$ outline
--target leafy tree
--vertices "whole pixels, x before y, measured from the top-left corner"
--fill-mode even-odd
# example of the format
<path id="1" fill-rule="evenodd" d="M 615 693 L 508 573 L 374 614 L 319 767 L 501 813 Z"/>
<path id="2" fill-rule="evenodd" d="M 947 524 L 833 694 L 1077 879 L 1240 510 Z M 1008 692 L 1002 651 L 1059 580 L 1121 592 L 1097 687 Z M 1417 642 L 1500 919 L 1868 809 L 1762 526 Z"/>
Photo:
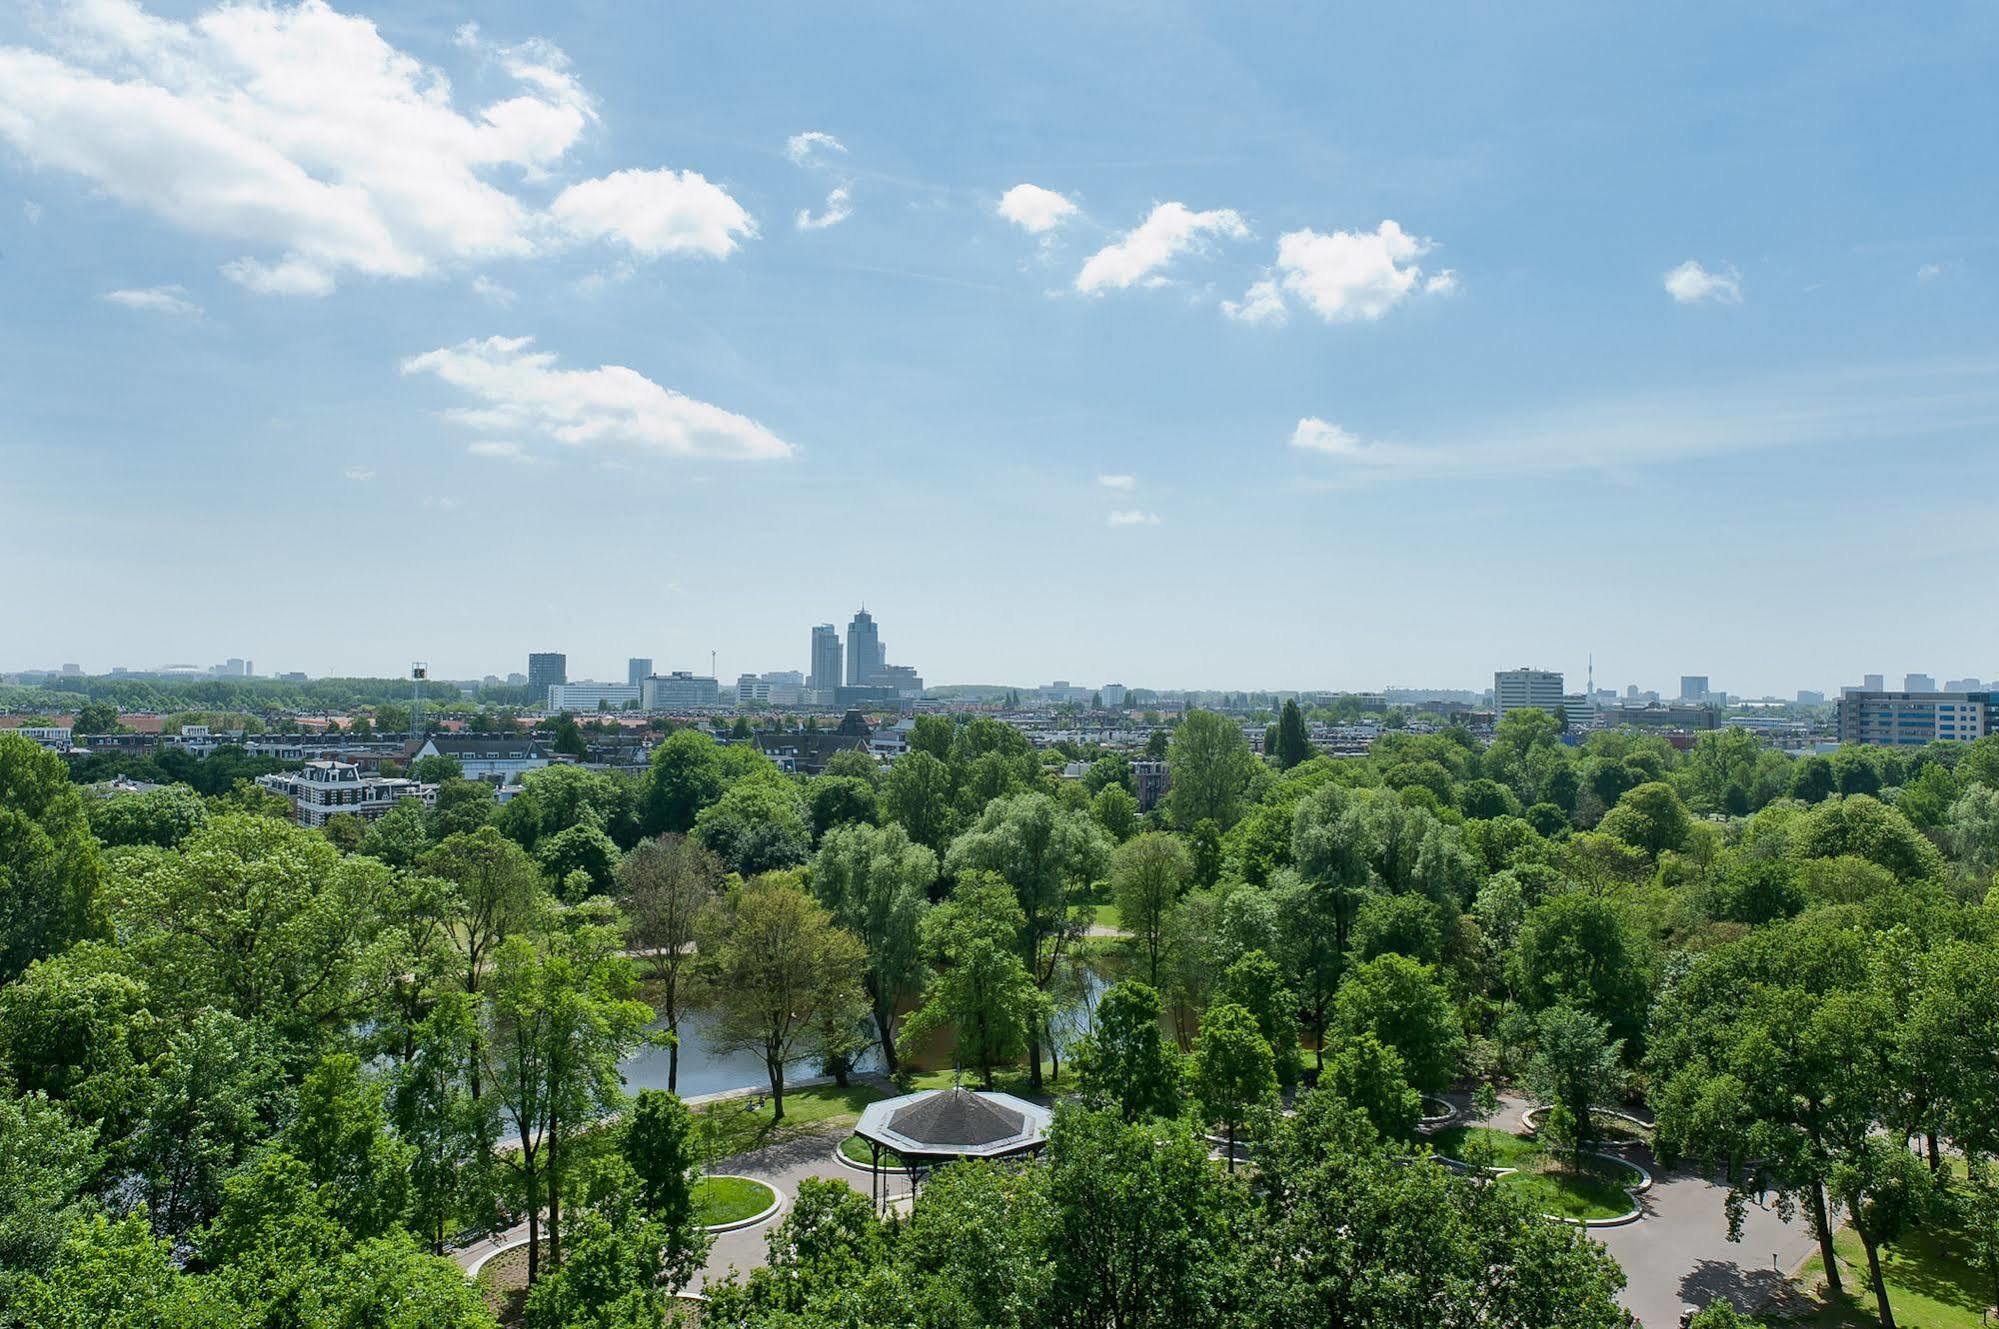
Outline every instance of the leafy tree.
<path id="1" fill-rule="evenodd" d="M 1018 938 L 1026 922 L 1014 890 L 988 873 L 962 878 L 951 896 L 922 921 L 923 944 L 934 971 L 920 1004 L 904 1021 L 899 1037 L 905 1059 L 933 1032 L 948 1025 L 956 1028 L 952 1054 L 955 1066 L 975 1068 L 985 1089 L 993 1088 L 995 1068 L 1018 1058 L 1029 1045 L 1029 1033 L 1043 1017 L 1047 1001 L 1018 952 Z"/>
<path id="2" fill-rule="evenodd" d="M 254 1143 L 267 1132 L 275 1116 L 282 1072 L 258 1027 L 220 1010 L 205 1010 L 168 1038 L 165 1053 L 154 1067 L 140 1126 L 127 1151 L 143 1177 L 148 1208 L 157 1231 L 178 1236 L 209 1221 L 220 1209 L 225 1179 L 246 1159 Z"/>
<path id="3" fill-rule="evenodd" d="M 1212 820 L 1220 830 L 1228 830 L 1241 814 L 1245 793 L 1256 762 L 1237 724 L 1217 712 L 1190 709 L 1174 732 L 1168 758 L 1171 781 L 1168 804 L 1174 825 L 1187 830 L 1204 820 Z"/>
<path id="4" fill-rule="evenodd" d="M 424 856 L 420 866 L 427 873 L 450 881 L 456 889 L 448 901 L 452 912 L 451 936 L 462 957 L 463 989 L 476 994 L 496 948 L 534 919 L 545 899 L 537 866 L 520 847 L 489 825 L 475 831 L 451 835 Z"/>
<path id="5" fill-rule="evenodd" d="M 0 734 L 0 985 L 12 981 L 35 959 L 58 952 L 76 941 L 107 934 L 108 924 L 98 897 L 102 869 L 81 796 L 69 780 L 61 757 L 16 734 Z"/>
<path id="6" fill-rule="evenodd" d="M 898 759 L 889 769 L 880 799 L 885 817 L 903 826 L 913 841 L 942 854 L 948 846 L 956 825 L 951 771 L 946 762 L 931 752 L 912 746 L 912 750 Z M 938 717 L 919 717 L 919 729 L 924 720 Z"/>
<path id="7" fill-rule="evenodd" d="M 116 706 L 106 702 L 91 702 L 79 707 L 71 725 L 76 734 L 102 734 L 118 732 L 121 727 L 119 711 Z"/>
<path id="8" fill-rule="evenodd" d="M 356 851 L 397 868 L 411 867 L 430 846 L 428 819 L 423 803 L 413 798 L 402 800 L 380 817 L 368 823 Z"/>
<path id="9" fill-rule="evenodd" d="M 1370 893 L 1362 901 L 1353 927 L 1353 946 L 1356 957 L 1363 961 L 1388 953 L 1402 954 L 1427 964 L 1435 964 L 1441 959 L 1443 940 L 1439 907 L 1427 898 L 1415 894 L 1385 895 Z"/>
<path id="10" fill-rule="evenodd" d="M 327 841 L 343 854 L 359 853 L 367 832 L 367 823 L 356 813 L 335 813 L 321 826 L 321 832 Z"/>
<path id="11" fill-rule="evenodd" d="M 1296 1003 L 1277 962 L 1261 950 L 1251 950 L 1236 958 L 1223 973 L 1216 987 L 1215 1002 L 1239 1005 L 1255 1015 L 1260 1033 L 1271 1046 L 1277 1078 L 1282 1085 L 1294 1085 L 1301 1072 L 1297 1047 Z"/>
<path id="12" fill-rule="evenodd" d="M 1623 1084 L 1621 1042 L 1610 1037 L 1606 1023 L 1570 1005 L 1559 1004 L 1542 1011 L 1538 1023 L 1538 1050 L 1528 1069 L 1528 1080 L 1536 1096 L 1550 1107 L 1546 1130 L 1570 1150 L 1586 1150 L 1596 1143 L 1595 1110 L 1612 1102 Z M 1562 1126 L 1557 1126 L 1556 1111 L 1560 1111 Z"/>
<path id="13" fill-rule="evenodd" d="M 1140 815 L 1135 797 L 1120 785 L 1112 784 L 1105 787 L 1095 795 L 1090 804 L 1091 814 L 1114 842 L 1121 844 L 1129 840 L 1138 828 Z"/>
<path id="14" fill-rule="evenodd" d="M 723 865 L 711 852 L 683 836 L 668 834 L 641 842 L 618 865 L 620 906 L 628 924 L 627 941 L 645 958 L 656 988 L 652 1001 L 666 1028 L 668 1055 L 668 1093 L 677 1092 L 681 1021 L 695 1001 L 695 947 L 699 918 L 720 893 Z"/>
<path id="15" fill-rule="evenodd" d="M 1212 886 L 1218 881 L 1223 863 L 1222 835 L 1218 823 L 1211 819 L 1203 819 L 1195 824 L 1187 836 L 1193 883 L 1204 888 Z"/>
<path id="16" fill-rule="evenodd" d="M 1332 1026 L 1343 1038 L 1352 1039 L 1368 1033 L 1401 1056 L 1411 1083 L 1424 1092 L 1438 1092 L 1453 1080 L 1464 1044 L 1462 1029 L 1450 999 L 1427 966 L 1400 955 L 1388 954 L 1353 967 L 1335 997 Z"/>
<path id="17" fill-rule="evenodd" d="M 1295 699 L 1287 698 L 1282 708 L 1277 726 L 1275 754 L 1279 768 L 1289 770 L 1310 759 L 1314 754 L 1307 732 L 1304 718 Z"/>
<path id="18" fill-rule="evenodd" d="M 733 871 L 749 876 L 804 864 L 810 852 L 811 834 L 803 801 L 793 787 L 781 781 L 757 778 L 738 781 L 716 802 L 702 810 L 696 819 L 694 838 L 717 855 Z"/>
<path id="19" fill-rule="evenodd" d="M 1401 1055 L 1366 1031 L 1358 1035 L 1342 1041 L 1321 1077 L 1319 1084 L 1347 1104 L 1361 1111 L 1384 1140 L 1413 1141 L 1422 1116 L 1422 1095 L 1409 1084 Z"/>
<path id="20" fill-rule="evenodd" d="M 710 1238 L 696 1220 L 692 1193 L 700 1168 L 694 1118 L 675 1094 L 647 1089 L 636 1097 L 622 1127 L 621 1152 L 637 1183 L 635 1198 L 641 1215 L 658 1227 L 668 1287 L 679 1288 L 692 1278 L 710 1245 Z"/>
<path id="21" fill-rule="evenodd" d="M 1511 983 L 1526 1010 L 1536 1013 L 1566 1001 L 1607 1022 L 1613 1035 L 1628 1042 L 1643 1034 L 1649 1001 L 1649 966 L 1645 949 L 1621 906 L 1610 900 L 1578 891 L 1554 895 L 1532 910 L 1523 924 L 1509 972 Z"/>
<path id="22" fill-rule="evenodd" d="M 451 756 L 438 754 L 418 758 L 410 764 L 408 777 L 422 783 L 439 784 L 464 780 L 464 770 L 459 760 Z"/>
<path id="23" fill-rule="evenodd" d="M 1667 851 L 1678 851 L 1685 846 L 1693 825 L 1692 818 L 1671 785 L 1663 782 L 1650 782 L 1637 786 L 1625 793 L 1599 824 L 1599 830 L 1641 850 L 1654 860 Z"/>
<path id="24" fill-rule="evenodd" d="M 1112 751 L 1096 758 L 1085 773 L 1083 779 L 1084 787 L 1094 797 L 1114 785 L 1128 793 L 1135 793 L 1130 758 L 1122 752 Z"/>
<path id="25" fill-rule="evenodd" d="M 1014 887 L 1024 919 L 1018 942 L 1022 959 L 1038 986 L 1046 990 L 1073 930 L 1068 908 L 1077 889 L 1103 875 L 1111 853 L 1108 838 L 1086 814 L 1063 808 L 1046 794 L 1025 792 L 989 803 L 975 824 L 952 843 L 946 862 L 947 872 L 959 878 L 976 871 L 993 873 Z M 1029 1029 L 1030 1087 L 1040 1090 L 1042 1032 L 1038 1024 Z"/>
<path id="26" fill-rule="evenodd" d="M 537 862 L 545 878 L 569 894 L 566 885 L 574 874 L 580 873 L 588 882 L 588 894 L 609 895 L 615 888 L 620 857 L 616 844 L 596 825 L 586 822 L 565 829 L 542 841 L 536 851 Z"/>
<path id="27" fill-rule="evenodd" d="M 769 1235 L 767 1264 L 752 1270 L 745 1281 L 734 1276 L 705 1286 L 702 1324 L 742 1329 L 789 1321 L 807 1323 L 799 1315 L 815 1296 L 852 1297 L 858 1285 L 883 1263 L 888 1248 L 884 1229 L 868 1199 L 841 1181 L 808 1177 L 802 1180 L 785 1217 Z"/>
<path id="28" fill-rule="evenodd" d="M 1881 1246 L 1898 1241 L 1925 1217 L 1932 1205 L 1932 1182 L 1926 1168 L 1905 1147 L 1877 1136 L 1870 1136 L 1836 1162 L 1831 1175 L 1831 1190 L 1839 1197 L 1865 1253 L 1882 1329 L 1894 1329 L 1896 1323 L 1880 1261 Z"/>
<path id="29" fill-rule="evenodd" d="M 1111 860 L 1110 883 L 1120 922 L 1143 959 L 1147 984 L 1158 987 L 1170 916 L 1184 894 L 1192 874 L 1192 861 L 1178 839 L 1167 833 L 1146 833 L 1121 845 Z"/>
<path id="30" fill-rule="evenodd" d="M 640 821 L 645 835 L 667 832 L 684 834 L 693 830 L 697 814 L 723 794 L 723 781 L 716 742 L 699 729 L 687 728 L 675 731 L 654 748 L 641 799 Z"/>
<path id="31" fill-rule="evenodd" d="M 786 1067 L 809 1056 L 844 1053 L 852 1047 L 829 1046 L 829 1031 L 850 1030 L 865 1017 L 869 1006 L 860 982 L 867 966 L 867 951 L 858 938 L 835 925 L 829 913 L 812 898 L 775 875 L 751 879 L 732 896 L 716 902 L 704 914 L 698 929 L 700 968 L 706 989 L 712 994 L 716 1018 L 711 1046 L 714 1051 L 755 1051 L 763 1060 L 771 1090 L 774 1120 L 783 1120 Z"/>
<path id="32" fill-rule="evenodd" d="M 0 1098 L 0 1319 L 6 1319 L 24 1278 L 48 1272 L 58 1261 L 66 1233 L 91 1212 L 82 1198 L 99 1165 L 92 1129 L 79 1125 L 58 1105 L 39 1093 Z"/>
<path id="33" fill-rule="evenodd" d="M 77 1120 L 94 1124 L 100 1146 L 116 1147 L 128 1136 L 147 1092 L 147 1066 L 161 1052 L 167 1032 L 151 1012 L 145 987 L 121 968 L 123 957 L 107 943 L 88 942 L 31 966 L 18 982 L 0 989 L 0 1077 L 23 1095 L 42 1094 L 67 1106 Z"/>
<path id="34" fill-rule="evenodd" d="M 877 1038 L 891 1075 L 897 1070 L 895 1015 L 901 1002 L 921 987 L 924 974 L 920 928 L 929 909 L 927 891 L 937 878 L 937 857 L 926 847 L 912 842 L 901 826 L 843 825 L 827 835 L 812 866 L 812 889 L 837 924 L 861 939 L 869 960 L 864 979 Z"/>
<path id="35" fill-rule="evenodd" d="M 656 1329 L 666 1319 L 669 1304 L 661 1273 L 661 1239 L 657 1226 L 632 1213 L 620 1214 L 617 1222 L 599 1212 L 585 1212 L 575 1226 L 570 1253 L 559 1270 L 532 1286 L 523 1308 L 523 1323 L 530 1329 Z"/>
<path id="36" fill-rule="evenodd" d="M 458 779 L 444 781 L 438 789 L 434 806 L 430 810 L 428 832 L 432 843 L 440 842 L 454 834 L 472 832 L 487 824 L 496 808 L 494 786 L 484 781 Z"/>
<path id="37" fill-rule="evenodd" d="M 1943 861 L 1935 846 L 1897 811 L 1867 796 L 1851 796 L 1821 803 L 1802 816 L 1792 837 L 1792 852 L 1803 858 L 1861 857 L 1891 872 L 1902 882 L 1944 878 Z"/>
<path id="38" fill-rule="evenodd" d="M 834 828 L 854 824 L 873 825 L 881 818 L 874 782 L 857 777 L 823 774 L 808 783 L 807 794 L 814 840 L 821 840 Z"/>
<path id="39" fill-rule="evenodd" d="M 104 848 L 141 844 L 173 849 L 207 822 L 208 809 L 198 794 L 185 785 L 174 784 L 136 794 L 120 794 L 92 800 L 87 809 L 92 831 Z"/>
<path id="40" fill-rule="evenodd" d="M 1271 1046 L 1260 1030 L 1253 1012 L 1232 1002 L 1218 1001 L 1207 1008 L 1195 1044 L 1189 1084 L 1206 1120 L 1225 1129 L 1230 1171 L 1234 1170 L 1238 1130 L 1255 1110 L 1275 1103 L 1279 1090 Z"/>
<path id="41" fill-rule="evenodd" d="M 171 1242 L 154 1238 L 145 1215 L 136 1213 L 116 1221 L 99 1214 L 70 1228 L 54 1266 L 44 1273 L 31 1273 L 22 1284 L 12 1309 L 18 1323 L 45 1329 L 102 1329 L 106 1325 L 215 1326 L 230 1324 L 229 1307 L 219 1302 L 205 1282 L 181 1274 L 175 1264 Z"/>
<path id="42" fill-rule="evenodd" d="M 1113 1108 L 1126 1120 L 1177 1115 L 1181 1105 L 1182 1058 L 1166 1044 L 1162 1026 L 1163 1004 L 1155 989 L 1129 979 L 1109 986 L 1096 1007 L 1094 1027 L 1075 1054 L 1083 1098 L 1094 1105 Z"/>

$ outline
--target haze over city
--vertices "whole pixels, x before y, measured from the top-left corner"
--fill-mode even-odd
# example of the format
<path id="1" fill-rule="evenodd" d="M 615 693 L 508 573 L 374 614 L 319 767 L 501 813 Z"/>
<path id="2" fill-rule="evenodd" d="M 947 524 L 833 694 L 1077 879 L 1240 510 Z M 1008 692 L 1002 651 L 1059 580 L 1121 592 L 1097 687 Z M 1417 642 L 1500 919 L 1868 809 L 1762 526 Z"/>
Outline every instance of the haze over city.
<path id="1" fill-rule="evenodd" d="M 1834 688 L 1869 671 L 1999 674 L 1991 615 L 1970 611 L 1967 577 L 1992 553 L 1999 348 L 1995 343 L 1994 12 L 1972 5 L 1814 19 L 1703 7 L 1631 15 L 1577 5 L 1436 14 L 1028 7 L 916 25 L 897 9 L 641 8 L 594 20 L 545 6 L 152 9 L 110 0 L 0 15 L 0 564 L 30 572 L 40 613 L 9 615 L 0 667 L 150 665 L 229 653 L 315 674 L 505 673 L 527 649 L 565 649 L 583 676 L 618 677 L 628 654 L 720 673 L 803 667 L 806 628 L 869 604 L 932 683 L 1142 679 L 1163 687 L 1474 687 L 1519 662 L 1656 688 L 1699 669 L 1744 695 Z"/>

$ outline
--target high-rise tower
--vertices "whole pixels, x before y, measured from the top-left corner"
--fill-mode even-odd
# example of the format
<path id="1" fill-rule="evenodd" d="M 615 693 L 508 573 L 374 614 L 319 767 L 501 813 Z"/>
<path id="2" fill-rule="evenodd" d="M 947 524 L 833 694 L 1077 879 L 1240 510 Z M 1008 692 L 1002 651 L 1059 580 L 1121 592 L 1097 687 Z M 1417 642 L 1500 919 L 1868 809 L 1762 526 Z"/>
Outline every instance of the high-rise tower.
<path id="1" fill-rule="evenodd" d="M 829 692 L 841 686 L 843 651 L 837 627 L 830 623 L 814 626 L 811 634 L 810 673 L 807 685 L 812 690 Z"/>
<path id="2" fill-rule="evenodd" d="M 848 625 L 846 648 L 846 677 L 849 686 L 870 686 L 876 683 L 885 663 L 885 653 L 880 640 L 877 625 L 864 607 L 855 614 Z"/>

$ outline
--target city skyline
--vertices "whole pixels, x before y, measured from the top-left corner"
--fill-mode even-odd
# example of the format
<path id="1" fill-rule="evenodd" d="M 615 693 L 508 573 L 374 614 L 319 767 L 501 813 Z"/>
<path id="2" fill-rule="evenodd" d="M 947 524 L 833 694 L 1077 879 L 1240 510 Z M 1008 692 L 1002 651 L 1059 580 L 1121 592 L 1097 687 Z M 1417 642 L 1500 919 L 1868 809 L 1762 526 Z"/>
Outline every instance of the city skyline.
<path id="1" fill-rule="evenodd" d="M 1999 549 L 1988 496 L 1999 479 L 1994 166 L 1999 13 L 1973 4 L 1812 16 L 1713 9 L 1300 13 L 1179 5 L 1147 18 L 1045 5 L 918 26 L 887 5 L 804 14 L 757 5 L 590 15 L 532 6 L 105 4 L 0 13 L 0 395 L 0 557 L 80 611 L 0 632 L 8 661 L 206 659 L 217 640 L 271 667 L 327 674 L 398 672 L 411 656 L 461 676 L 550 641 L 610 681 L 633 648 L 670 667 L 797 664 L 799 626 L 863 596 L 929 680 L 1156 677 L 1178 687 L 1469 684 L 1519 662 L 1666 687 L 1695 668 L 1740 694 L 1833 686 L 1864 671 L 1999 674 L 1999 626 L 1964 607 L 1963 574 Z"/>

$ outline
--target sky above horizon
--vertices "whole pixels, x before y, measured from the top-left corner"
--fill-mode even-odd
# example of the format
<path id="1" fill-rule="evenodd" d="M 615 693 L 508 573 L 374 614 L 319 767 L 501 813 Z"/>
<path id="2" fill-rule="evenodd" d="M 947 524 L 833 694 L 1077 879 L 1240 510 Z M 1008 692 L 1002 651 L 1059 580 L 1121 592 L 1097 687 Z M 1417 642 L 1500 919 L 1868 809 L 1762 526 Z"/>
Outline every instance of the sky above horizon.
<path id="1" fill-rule="evenodd" d="M 1683 672 L 1740 695 L 1836 688 L 1869 672 L 1999 677 L 1999 631 L 1980 572 L 1998 552 L 1999 10 L 1981 6 L 1344 8 L 1160 4 L 995 6 L 193 5 L 90 0 L 0 13 L 0 402 L 0 669 L 254 660 L 260 673 L 506 675 L 532 650 L 565 650 L 572 678 L 622 679 L 627 656 L 723 675 L 808 667 L 809 627 L 869 606 L 889 653 L 931 681 L 1253 688 L 1481 687 L 1518 664 L 1674 693 Z"/>

